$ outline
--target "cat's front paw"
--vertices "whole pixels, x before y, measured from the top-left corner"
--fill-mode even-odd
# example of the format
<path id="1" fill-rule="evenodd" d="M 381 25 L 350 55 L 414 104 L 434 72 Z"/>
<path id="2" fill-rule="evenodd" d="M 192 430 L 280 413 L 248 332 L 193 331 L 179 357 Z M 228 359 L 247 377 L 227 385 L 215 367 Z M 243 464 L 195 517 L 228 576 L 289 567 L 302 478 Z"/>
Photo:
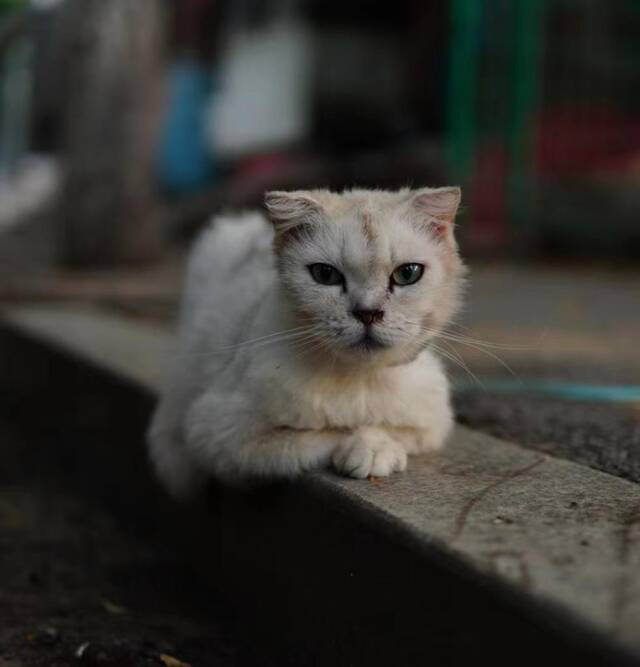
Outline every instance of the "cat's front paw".
<path id="1" fill-rule="evenodd" d="M 370 427 L 359 429 L 347 437 L 333 452 L 332 461 L 334 468 L 340 473 L 344 475 L 362 479 L 372 476 L 377 477 L 387 476 L 394 472 L 405 470 L 407 463 L 407 454 L 402 444 L 395 440 L 382 429 Z"/>

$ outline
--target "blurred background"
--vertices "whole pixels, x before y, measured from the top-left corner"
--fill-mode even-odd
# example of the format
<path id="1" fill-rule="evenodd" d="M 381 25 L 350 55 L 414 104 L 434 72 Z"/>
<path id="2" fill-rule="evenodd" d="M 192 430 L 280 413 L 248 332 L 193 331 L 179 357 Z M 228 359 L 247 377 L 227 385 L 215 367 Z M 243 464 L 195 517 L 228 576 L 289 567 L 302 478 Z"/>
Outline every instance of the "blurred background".
<path id="1" fill-rule="evenodd" d="M 36 245 L 58 266 L 91 266 L 151 262 L 170 251 L 175 238 L 187 236 L 221 206 L 257 206 L 266 187 L 332 187 L 459 183 L 465 187 L 466 212 L 461 232 L 467 255 L 490 257 L 567 258 L 592 260 L 637 259 L 640 163 L 640 8 L 635 0 L 610 2 L 563 0 L 509 2 L 505 0 L 404 1 L 373 6 L 361 0 L 337 3 L 314 0 L 182 0 L 31 0 L 1 0 L 0 5 L 0 226 L 4 235 L 46 211 Z"/>
<path id="2" fill-rule="evenodd" d="M 0 0 L 0 314 L 21 312 L 64 325 L 62 337 L 95 315 L 95 322 L 82 334 L 113 353 L 103 315 L 155 331 L 173 326 L 185 260 L 192 237 L 220 210 L 261 206 L 265 189 L 462 185 L 464 200 L 457 233 L 471 270 L 467 307 L 438 349 L 450 367 L 458 419 L 470 426 L 640 482 L 640 0 L 397 0 L 388 3 L 345 0 Z M 46 433 L 46 446 L 35 456 L 8 425 L 10 408 L 0 418 L 0 474 L 7 483 L 0 498 L 1 577 L 2 633 L 14 628 L 17 645 L 60 646 L 59 628 L 68 625 L 73 651 L 98 651 L 92 628 L 110 618 L 117 643 L 126 632 L 154 638 L 154 651 L 182 651 L 183 617 L 150 629 L 136 626 L 118 603 L 136 591 L 155 610 L 155 592 L 170 583 L 178 590 L 195 588 L 177 578 L 175 563 L 140 546 L 139 571 L 130 569 L 133 548 L 108 519 L 91 514 L 82 502 L 42 492 L 53 469 L 92 485 L 92 467 L 75 469 L 58 451 L 74 435 L 34 418 L 27 405 L 18 411 Z M 64 407 L 68 412 L 106 414 L 123 442 L 141 433 L 122 398 L 109 404 L 89 387 L 85 401 Z M 225 652 L 206 624 L 189 629 L 211 643 L 184 649 L 184 655 L 217 655 L 223 665 Z M 54 370 L 44 393 L 60 392 Z M 12 489 L 21 493 L 14 512 L 7 498 Z M 15 404 L 12 387 L 0 403 Z M 141 363 L 119 348 L 127 364 Z"/>
<path id="3" fill-rule="evenodd" d="M 640 274 L 640 3 L 634 0 L 603 3 L 592 0 L 452 0 L 445 2 L 402 0 L 393 3 L 333 2 L 326 0 L 0 0 L 0 303 L 69 302 L 102 307 L 162 324 L 170 322 L 176 310 L 183 261 L 193 235 L 219 210 L 260 206 L 265 189 L 276 188 L 427 185 L 461 184 L 465 194 L 458 235 L 472 267 L 470 295 L 463 320 L 477 344 L 464 346 L 459 353 L 479 377 L 585 382 L 636 387 L 640 372 Z M 463 389 L 477 380 L 453 359 Z M 598 395 L 606 401 L 621 394 L 606 390 Z"/>

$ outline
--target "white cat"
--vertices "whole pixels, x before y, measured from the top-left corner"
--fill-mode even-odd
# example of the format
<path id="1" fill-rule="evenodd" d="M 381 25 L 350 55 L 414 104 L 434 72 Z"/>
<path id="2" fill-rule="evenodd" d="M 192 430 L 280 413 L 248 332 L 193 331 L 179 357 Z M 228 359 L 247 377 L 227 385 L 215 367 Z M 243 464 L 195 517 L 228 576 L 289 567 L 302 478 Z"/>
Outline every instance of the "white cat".
<path id="1" fill-rule="evenodd" d="M 452 426 L 448 383 L 440 363 L 429 348 L 429 341 L 450 319 L 459 307 L 464 271 L 453 235 L 453 221 L 461 198 L 458 187 L 395 192 L 355 190 L 338 194 L 327 191 L 270 192 L 266 196 L 267 218 L 257 213 L 215 220 L 196 245 L 188 269 L 181 321 L 180 348 L 170 381 L 152 421 L 149 437 L 151 457 L 160 478 L 175 496 L 185 496 L 197 490 L 210 474 L 223 479 L 290 476 L 330 464 L 340 473 L 354 477 L 383 476 L 406 468 L 408 454 L 441 448 Z"/>

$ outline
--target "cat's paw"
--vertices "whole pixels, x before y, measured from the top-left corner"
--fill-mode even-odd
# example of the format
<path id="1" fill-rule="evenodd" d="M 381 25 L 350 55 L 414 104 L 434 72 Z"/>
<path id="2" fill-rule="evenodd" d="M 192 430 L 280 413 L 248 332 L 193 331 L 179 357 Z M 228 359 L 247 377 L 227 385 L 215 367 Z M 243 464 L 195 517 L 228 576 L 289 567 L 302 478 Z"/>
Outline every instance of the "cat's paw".
<path id="1" fill-rule="evenodd" d="M 372 427 L 359 429 L 345 439 L 333 452 L 332 461 L 334 468 L 340 473 L 344 475 L 362 479 L 372 476 L 377 477 L 387 476 L 394 472 L 405 470 L 407 463 L 407 454 L 401 443 L 394 439 L 382 429 Z"/>

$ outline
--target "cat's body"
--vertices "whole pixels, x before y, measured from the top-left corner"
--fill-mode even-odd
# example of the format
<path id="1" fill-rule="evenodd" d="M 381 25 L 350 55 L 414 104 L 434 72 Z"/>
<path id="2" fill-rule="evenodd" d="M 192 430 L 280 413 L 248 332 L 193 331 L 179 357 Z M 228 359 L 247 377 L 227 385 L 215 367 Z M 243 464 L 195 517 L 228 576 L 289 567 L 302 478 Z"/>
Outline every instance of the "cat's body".
<path id="1" fill-rule="evenodd" d="M 190 260 L 183 303 L 179 349 L 171 380 L 155 415 L 150 433 L 151 457 L 161 478 L 175 495 L 188 495 L 209 475 L 227 478 L 289 476 L 332 463 L 338 471 L 357 477 L 382 476 L 405 468 L 407 454 L 441 447 L 452 425 L 447 379 L 438 360 L 424 344 L 457 308 L 462 272 L 450 229 L 460 193 L 454 189 L 432 191 L 434 205 L 447 210 L 424 218 L 423 200 L 416 210 L 415 193 L 376 193 L 357 191 L 340 195 L 325 192 L 275 193 L 267 200 L 271 222 L 259 213 L 216 220 L 200 239 Z M 395 266 L 427 266 L 421 283 L 396 285 L 390 277 Z M 426 225 L 402 231 L 416 212 Z"/>

